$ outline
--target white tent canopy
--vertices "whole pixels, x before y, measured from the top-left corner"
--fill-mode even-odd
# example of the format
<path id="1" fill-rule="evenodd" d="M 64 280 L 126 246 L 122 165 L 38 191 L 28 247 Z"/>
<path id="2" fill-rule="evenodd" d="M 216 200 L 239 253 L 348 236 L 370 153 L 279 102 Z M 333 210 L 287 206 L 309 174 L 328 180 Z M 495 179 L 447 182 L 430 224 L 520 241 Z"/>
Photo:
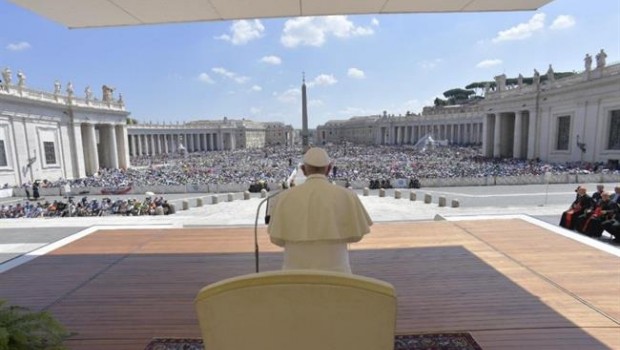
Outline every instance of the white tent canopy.
<path id="1" fill-rule="evenodd" d="M 50 1 L 32 0 L 9 0 L 16 4 L 70 28 L 77 28 L 119 26 L 170 23 L 262 18 L 357 14 L 423 13 L 438 12 L 470 12 L 535 10 L 553 0 L 378 0 L 173 0 L 54 0 Z"/>

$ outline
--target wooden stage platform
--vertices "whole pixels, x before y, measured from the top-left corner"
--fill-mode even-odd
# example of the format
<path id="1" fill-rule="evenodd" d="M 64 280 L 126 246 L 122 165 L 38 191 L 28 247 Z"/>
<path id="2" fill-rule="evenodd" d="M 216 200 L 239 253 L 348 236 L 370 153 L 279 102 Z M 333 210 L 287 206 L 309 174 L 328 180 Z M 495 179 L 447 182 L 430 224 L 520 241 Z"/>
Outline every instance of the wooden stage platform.
<path id="1" fill-rule="evenodd" d="M 375 223 L 371 233 L 362 242 L 352 245 L 351 262 L 355 273 L 388 281 L 396 287 L 398 298 L 397 333 L 469 331 L 484 349 L 620 349 L 620 258 L 575 241 L 519 219 L 448 222 Z M 200 288 L 209 283 L 254 271 L 253 227 L 223 227 L 217 228 L 114 230 L 99 231 L 0 275 L 0 298 L 35 309 L 51 311 L 69 330 L 79 333 L 66 343 L 70 349 L 143 349 L 152 337 L 200 337 L 192 300 Z M 279 269 L 282 257 L 281 250 L 270 244 L 264 226 L 259 230 L 262 271 Z"/>

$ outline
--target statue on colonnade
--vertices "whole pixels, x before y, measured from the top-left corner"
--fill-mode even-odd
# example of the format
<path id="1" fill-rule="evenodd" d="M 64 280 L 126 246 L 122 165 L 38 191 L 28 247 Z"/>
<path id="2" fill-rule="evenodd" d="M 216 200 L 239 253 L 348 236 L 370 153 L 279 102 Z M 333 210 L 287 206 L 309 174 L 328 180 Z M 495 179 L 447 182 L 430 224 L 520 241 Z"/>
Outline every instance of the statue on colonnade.
<path id="1" fill-rule="evenodd" d="M 606 63 L 607 54 L 605 53 L 604 49 L 601 49 L 599 53 L 595 56 L 597 65 L 596 69 L 601 69 L 605 67 Z"/>
<path id="2" fill-rule="evenodd" d="M 26 76 L 20 69 L 17 74 L 18 82 L 18 86 L 21 90 L 24 86 L 25 88 Z"/>
<path id="3" fill-rule="evenodd" d="M 556 80 L 555 79 L 554 71 L 551 64 L 549 64 L 549 66 L 548 70 L 546 74 L 547 75 L 547 79 L 548 83 L 552 83 Z"/>
<path id="4" fill-rule="evenodd" d="M 536 87 L 537 86 L 540 84 L 540 73 L 535 69 L 534 68 L 533 83 Z"/>
<path id="5" fill-rule="evenodd" d="M 502 91 L 506 90 L 506 75 L 504 74 L 503 74 L 496 76 L 495 79 L 498 91 Z"/>
<path id="6" fill-rule="evenodd" d="M 108 87 L 107 85 L 103 85 L 102 88 L 102 101 L 107 103 L 111 103 L 112 101 L 113 96 L 114 88 Z"/>
<path id="7" fill-rule="evenodd" d="M 517 81 L 518 87 L 520 90 L 523 86 L 523 75 L 520 73 L 518 76 Z"/>
<path id="8" fill-rule="evenodd" d="M 61 91 L 61 84 L 57 79 L 54 83 L 54 92 L 53 92 L 55 96 L 56 96 L 60 95 Z"/>
<path id="9" fill-rule="evenodd" d="M 10 69 L 11 68 L 6 67 L 5 68 L 2 72 L 2 77 L 6 92 L 7 91 L 9 91 L 9 85 L 11 85 L 12 77 L 12 73 Z"/>
<path id="10" fill-rule="evenodd" d="M 74 93 L 74 89 L 72 83 L 68 81 L 66 91 L 69 98 L 71 98 L 72 97 Z"/>
<path id="11" fill-rule="evenodd" d="M 86 86 L 85 91 L 84 89 L 85 95 L 85 99 L 87 103 L 91 103 L 90 102 L 92 99 L 92 91 L 90 87 L 91 86 Z"/>
<path id="12" fill-rule="evenodd" d="M 591 56 L 588 54 L 587 53 L 584 59 L 585 69 L 586 72 L 590 72 L 591 71 L 592 63 L 592 56 Z"/>

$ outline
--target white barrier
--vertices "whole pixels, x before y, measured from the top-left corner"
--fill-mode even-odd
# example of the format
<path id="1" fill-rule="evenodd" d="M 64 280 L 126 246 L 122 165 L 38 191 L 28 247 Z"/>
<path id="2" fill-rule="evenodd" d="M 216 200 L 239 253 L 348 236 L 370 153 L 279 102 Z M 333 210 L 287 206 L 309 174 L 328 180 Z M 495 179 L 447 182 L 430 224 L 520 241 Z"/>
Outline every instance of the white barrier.
<path id="1" fill-rule="evenodd" d="M 437 187 L 477 186 L 514 185 L 541 184 L 547 183 L 544 175 L 525 175 L 521 176 L 497 176 L 450 178 L 438 178 L 418 179 L 422 188 Z M 138 197 L 148 192 L 152 192 L 158 195 L 177 193 L 241 193 L 248 190 L 250 184 L 200 184 L 163 186 L 165 185 L 147 186 L 134 186 L 129 193 Z M 607 183 L 620 183 L 620 174 L 552 174 L 548 179 L 548 184 Z M 98 187 L 71 187 L 71 195 L 76 196 L 101 195 L 104 188 Z M 7 197 L 25 197 L 25 190 L 21 186 L 0 190 L 0 198 Z M 41 197 L 50 196 L 61 196 L 65 194 L 62 187 L 41 188 L 39 192 Z M 391 179 L 391 183 L 394 188 L 407 188 L 409 179 Z M 363 189 L 368 187 L 369 182 L 360 180 L 349 182 L 353 189 Z M 269 189 L 276 190 L 280 184 L 268 183 Z M 345 185 L 346 181 L 339 180 L 335 182 L 341 186 Z"/>
<path id="2" fill-rule="evenodd" d="M 13 195 L 13 190 L 12 188 L 9 188 L 5 189 L 0 189 L 0 198 L 5 198 L 14 196 Z"/>

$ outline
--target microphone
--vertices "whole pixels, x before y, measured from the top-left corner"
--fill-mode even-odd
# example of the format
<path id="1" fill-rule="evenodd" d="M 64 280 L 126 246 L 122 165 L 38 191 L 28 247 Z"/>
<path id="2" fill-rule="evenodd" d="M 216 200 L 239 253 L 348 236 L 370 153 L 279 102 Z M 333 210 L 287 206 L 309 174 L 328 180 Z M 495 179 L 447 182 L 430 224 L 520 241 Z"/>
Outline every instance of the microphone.
<path id="1" fill-rule="evenodd" d="M 281 190 L 268 196 L 259 203 L 256 214 L 254 228 L 254 233 L 255 255 L 255 269 L 257 274 L 259 271 L 259 256 L 258 235 L 257 231 L 258 225 L 258 220 L 261 206 L 266 202 L 284 192 L 284 190 Z M 270 216 L 268 212 L 269 210 L 269 205 L 268 205 L 265 218 L 265 223 L 268 224 L 270 220 Z"/>

